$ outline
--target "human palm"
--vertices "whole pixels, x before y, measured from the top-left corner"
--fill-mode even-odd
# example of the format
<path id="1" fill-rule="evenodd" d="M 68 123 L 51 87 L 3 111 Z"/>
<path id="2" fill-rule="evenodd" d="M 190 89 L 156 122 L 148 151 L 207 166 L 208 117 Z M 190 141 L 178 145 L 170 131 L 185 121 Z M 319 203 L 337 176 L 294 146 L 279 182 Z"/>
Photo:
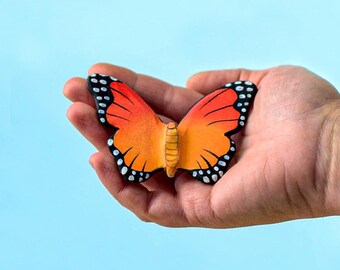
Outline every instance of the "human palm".
<path id="1" fill-rule="evenodd" d="M 172 86 L 159 80 L 143 75 L 137 74 L 124 68 L 105 64 L 97 64 L 90 69 L 89 73 L 103 73 L 117 77 L 136 90 L 157 113 L 178 123 L 188 110 L 199 98 L 227 82 L 238 80 L 249 80 L 255 83 L 259 89 L 246 126 L 242 132 L 233 136 L 238 150 L 230 168 L 222 178 L 213 186 L 203 184 L 185 173 L 178 173 L 174 179 L 168 179 L 164 173 L 157 174 L 149 180 L 141 184 L 129 183 L 122 178 L 105 144 L 112 131 L 104 128 L 97 119 L 94 103 L 86 88 L 85 79 L 75 78 L 68 81 L 64 88 L 64 93 L 73 103 L 68 112 L 68 117 L 75 126 L 99 151 L 91 157 L 90 161 L 104 185 L 117 200 L 144 221 L 151 221 L 167 226 L 199 226 L 219 228 L 233 227 L 278 222 L 298 218 L 322 216 L 327 214 L 327 173 L 328 155 L 319 149 L 327 146 L 324 131 L 325 123 L 332 109 L 331 103 L 339 97 L 335 89 L 328 83 L 314 74 L 302 68 L 289 66 L 278 67 L 262 71 L 238 70 L 224 70 L 199 73 L 190 78 L 186 89 Z"/>

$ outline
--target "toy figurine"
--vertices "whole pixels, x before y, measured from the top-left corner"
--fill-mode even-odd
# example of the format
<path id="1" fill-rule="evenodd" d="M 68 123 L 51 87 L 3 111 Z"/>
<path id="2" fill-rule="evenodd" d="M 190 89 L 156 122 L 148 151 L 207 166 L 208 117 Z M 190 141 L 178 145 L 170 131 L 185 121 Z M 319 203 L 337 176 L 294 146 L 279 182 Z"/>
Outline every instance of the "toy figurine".
<path id="1" fill-rule="evenodd" d="M 236 146 L 230 136 L 239 131 L 245 125 L 249 109 L 257 91 L 256 86 L 250 81 L 238 81 L 226 84 L 202 98 L 192 107 L 178 125 L 172 122 L 166 124 L 162 122 L 156 114 L 137 93 L 121 81 L 109 76 L 98 74 L 92 74 L 88 79 L 88 87 L 96 103 L 99 121 L 115 131 L 108 141 L 108 146 L 122 175 L 126 180 L 139 183 L 149 179 L 152 175 L 161 170 L 165 170 L 168 177 L 174 177 L 177 170 L 185 171 L 195 178 L 207 184 L 214 184 L 221 178 L 226 171 L 229 163 L 236 151 Z"/>

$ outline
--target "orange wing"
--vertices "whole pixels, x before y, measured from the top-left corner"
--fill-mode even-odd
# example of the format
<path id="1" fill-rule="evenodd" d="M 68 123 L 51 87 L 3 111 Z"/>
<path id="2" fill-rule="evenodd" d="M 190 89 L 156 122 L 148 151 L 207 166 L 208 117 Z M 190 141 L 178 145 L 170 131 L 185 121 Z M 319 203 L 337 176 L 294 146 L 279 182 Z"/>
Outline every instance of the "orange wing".
<path id="1" fill-rule="evenodd" d="M 144 101 L 141 97 L 136 94 L 133 90 L 123 83 L 112 77 L 99 74 L 94 74 L 88 77 L 88 87 L 95 100 L 99 119 L 104 124 L 109 127 L 114 128 L 115 132 L 108 140 L 109 147 L 124 178 L 132 182 L 142 182 L 148 179 L 155 172 L 165 167 L 164 152 L 165 131 L 166 127 L 148 105 Z"/>
<path id="2" fill-rule="evenodd" d="M 257 91 L 256 85 L 248 81 L 235 81 L 237 82 L 227 84 L 201 99 L 198 103 L 197 102 L 180 123 L 178 127 L 179 139 L 179 148 L 180 156 L 177 168 L 189 172 L 192 176 L 205 183 L 214 183 L 221 178 L 226 171 L 229 162 L 235 154 L 236 148 L 235 143 L 231 140 L 230 136 L 240 130 L 245 124 L 249 107 Z"/>

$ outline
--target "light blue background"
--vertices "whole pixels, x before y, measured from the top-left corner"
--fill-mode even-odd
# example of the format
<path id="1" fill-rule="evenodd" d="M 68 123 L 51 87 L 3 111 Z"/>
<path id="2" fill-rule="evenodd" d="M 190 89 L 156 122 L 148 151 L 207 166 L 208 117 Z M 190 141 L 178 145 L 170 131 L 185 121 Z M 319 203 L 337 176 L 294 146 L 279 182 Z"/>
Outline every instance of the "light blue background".
<path id="1" fill-rule="evenodd" d="M 88 164 L 88 158 L 95 150 L 66 120 L 65 112 L 70 103 L 60 94 L 64 82 L 72 76 L 86 76 L 87 68 L 96 62 L 105 61 L 128 67 L 136 71 L 157 77 L 182 86 L 190 75 L 201 70 L 240 67 L 259 69 L 288 63 L 306 66 L 340 88 L 340 14 L 340 1 L 276 1 L 271 0 L 243 1 L 193 1 L 65 1 L 9 1 L 1 0 L 0 5 L 1 62 L 0 135 L 0 269 L 243 269 L 340 269 L 340 221 L 338 217 L 296 221 L 279 224 L 227 230 L 190 229 L 170 229 L 142 222 L 112 199 Z"/>

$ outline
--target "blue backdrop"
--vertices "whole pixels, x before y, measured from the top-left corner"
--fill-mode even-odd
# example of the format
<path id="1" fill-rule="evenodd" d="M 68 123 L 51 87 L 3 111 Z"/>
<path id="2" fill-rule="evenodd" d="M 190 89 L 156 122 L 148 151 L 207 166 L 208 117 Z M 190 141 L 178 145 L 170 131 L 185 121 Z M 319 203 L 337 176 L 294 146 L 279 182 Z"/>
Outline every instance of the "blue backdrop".
<path id="1" fill-rule="evenodd" d="M 322 76 L 340 89 L 340 68 L 339 1 L 282 1 L 275 3 L 271 0 L 147 1 L 128 0 L 88 1 L 0 0 L 1 45 L 0 152 L 0 269 L 83 269 L 334 269 L 339 269 L 340 235 L 340 217 L 295 221 L 272 225 L 225 230 L 195 229 L 170 229 L 142 222 L 112 199 L 88 164 L 88 158 L 95 149 L 66 121 L 65 112 L 70 103 L 62 95 L 61 91 L 66 79 L 75 76 L 86 76 L 87 68 L 97 62 L 104 61 L 128 67 L 136 71 L 154 76 L 182 86 L 190 75 L 201 70 L 242 67 L 259 69 L 287 63 L 305 66 Z"/>

